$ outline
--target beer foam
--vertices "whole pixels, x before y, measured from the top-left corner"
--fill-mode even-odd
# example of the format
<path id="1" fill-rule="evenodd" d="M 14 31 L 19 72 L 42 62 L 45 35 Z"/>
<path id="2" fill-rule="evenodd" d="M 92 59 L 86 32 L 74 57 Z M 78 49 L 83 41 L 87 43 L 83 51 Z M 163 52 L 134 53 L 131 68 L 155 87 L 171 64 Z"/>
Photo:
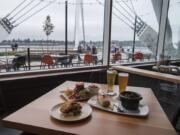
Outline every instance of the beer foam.
<path id="1" fill-rule="evenodd" d="M 130 75 L 127 73 L 119 73 L 118 76 L 128 77 Z"/>
<path id="2" fill-rule="evenodd" d="M 115 74 L 118 73 L 114 70 L 107 70 L 107 73 L 111 74 Z"/>

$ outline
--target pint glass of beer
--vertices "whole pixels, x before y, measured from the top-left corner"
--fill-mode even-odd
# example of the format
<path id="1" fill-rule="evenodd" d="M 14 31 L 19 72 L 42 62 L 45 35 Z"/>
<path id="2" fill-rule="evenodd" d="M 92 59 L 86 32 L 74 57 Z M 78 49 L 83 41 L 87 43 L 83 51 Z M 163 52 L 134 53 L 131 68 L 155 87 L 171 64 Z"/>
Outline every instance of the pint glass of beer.
<path id="1" fill-rule="evenodd" d="M 108 92 L 113 92 L 114 88 L 114 86 L 116 78 L 117 71 L 113 70 L 107 70 L 107 88 Z"/>
<path id="2" fill-rule="evenodd" d="M 127 88 L 129 74 L 127 73 L 119 73 L 118 75 L 119 87 L 119 91 L 120 93 L 126 90 L 126 86 Z"/>

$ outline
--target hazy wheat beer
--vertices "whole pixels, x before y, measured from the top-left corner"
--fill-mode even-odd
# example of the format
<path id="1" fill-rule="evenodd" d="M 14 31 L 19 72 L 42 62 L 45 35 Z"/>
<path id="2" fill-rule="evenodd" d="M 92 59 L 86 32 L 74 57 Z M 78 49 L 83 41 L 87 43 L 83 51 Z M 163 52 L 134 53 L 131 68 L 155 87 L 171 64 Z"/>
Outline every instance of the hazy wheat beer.
<path id="1" fill-rule="evenodd" d="M 117 72 L 114 70 L 107 70 L 107 82 L 108 92 L 113 92 L 114 88 L 115 81 Z"/>
<path id="2" fill-rule="evenodd" d="M 127 88 L 129 74 L 127 73 L 119 73 L 118 75 L 119 87 L 119 91 L 120 93 L 126 90 L 126 86 Z"/>

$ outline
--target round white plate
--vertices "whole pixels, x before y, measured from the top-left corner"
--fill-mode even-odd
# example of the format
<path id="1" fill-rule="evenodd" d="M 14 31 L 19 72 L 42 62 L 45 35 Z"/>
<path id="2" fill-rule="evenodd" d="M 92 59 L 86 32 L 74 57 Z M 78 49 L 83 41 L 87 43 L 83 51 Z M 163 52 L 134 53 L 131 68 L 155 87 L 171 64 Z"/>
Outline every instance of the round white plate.
<path id="1" fill-rule="evenodd" d="M 51 111 L 50 112 L 51 117 L 52 117 L 58 120 L 63 121 L 70 122 L 82 120 L 90 116 L 92 112 L 92 108 L 90 107 L 91 106 L 85 103 L 80 103 L 82 107 L 81 114 L 76 116 L 64 116 L 64 115 L 61 111 L 60 113 L 60 108 L 62 104 L 58 104 L 52 107 Z"/>

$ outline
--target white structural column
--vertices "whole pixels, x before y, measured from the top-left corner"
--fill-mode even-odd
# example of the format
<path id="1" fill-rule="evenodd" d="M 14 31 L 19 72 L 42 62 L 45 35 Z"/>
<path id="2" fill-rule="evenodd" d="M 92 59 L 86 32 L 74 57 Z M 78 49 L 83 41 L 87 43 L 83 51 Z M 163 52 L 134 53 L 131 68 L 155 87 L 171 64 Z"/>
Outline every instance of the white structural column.
<path id="1" fill-rule="evenodd" d="M 74 50 L 78 50 L 77 49 L 79 45 L 79 27 L 80 23 L 79 25 L 80 17 L 80 13 L 79 15 L 80 9 L 80 4 L 77 4 L 76 7 L 75 11 L 76 9 L 75 14 L 75 29 L 74 33 L 75 45 Z M 80 3 L 82 1 L 80 0 L 76 0 L 76 3 Z"/>
<path id="2" fill-rule="evenodd" d="M 109 65 L 110 54 L 111 38 L 111 29 L 112 13 L 112 0 L 105 0 L 104 9 L 104 28 L 103 43 L 103 65 Z"/>
<path id="3" fill-rule="evenodd" d="M 76 0 L 76 7 L 75 11 L 76 9 L 75 14 L 75 30 L 74 35 L 75 45 L 74 50 L 78 50 L 77 49 L 79 45 L 80 37 L 80 14 L 81 16 L 82 29 L 83 35 L 83 39 L 85 42 L 85 28 L 84 24 L 85 26 L 84 21 L 84 11 L 83 4 L 83 0 Z"/>
<path id="4" fill-rule="evenodd" d="M 159 55 L 162 54 L 163 54 L 163 49 L 165 37 L 166 29 L 166 25 L 167 21 L 168 13 L 169 0 L 163 0 L 162 11 L 160 19 L 161 19 L 160 25 L 159 38 L 158 46 L 157 53 L 157 57 L 161 56 Z"/>
<path id="5" fill-rule="evenodd" d="M 85 39 L 85 29 L 84 16 L 84 11 L 83 0 L 81 0 L 81 15 L 82 21 L 82 25 L 83 39 L 84 43 L 86 40 Z M 85 45 L 86 44 L 84 44 L 84 45 Z"/>

